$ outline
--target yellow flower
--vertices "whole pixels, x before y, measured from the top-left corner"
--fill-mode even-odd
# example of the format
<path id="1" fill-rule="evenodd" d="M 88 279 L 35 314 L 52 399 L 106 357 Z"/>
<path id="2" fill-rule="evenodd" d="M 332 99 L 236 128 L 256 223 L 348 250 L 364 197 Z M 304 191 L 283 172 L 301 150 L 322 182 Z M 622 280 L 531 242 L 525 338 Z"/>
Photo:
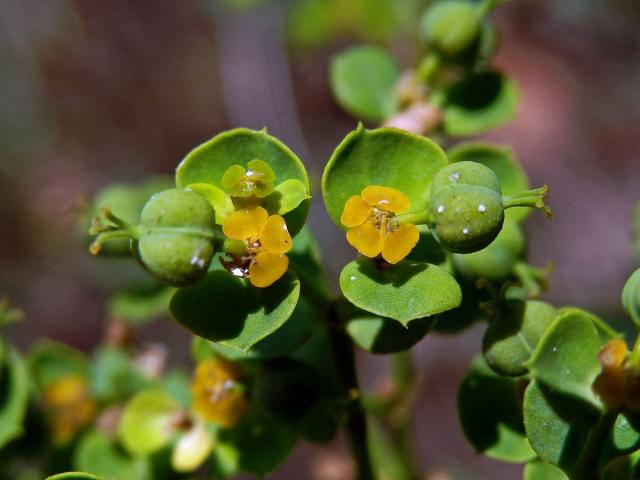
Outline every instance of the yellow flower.
<path id="1" fill-rule="evenodd" d="M 251 206 L 235 212 L 227 217 L 223 224 L 223 232 L 228 238 L 243 242 L 246 248 L 246 255 L 235 259 L 228 268 L 234 274 L 249 278 L 251 284 L 257 287 L 266 287 L 274 283 L 287 271 L 289 262 L 288 258 L 285 254 L 292 249 L 292 240 L 283 217 L 279 215 L 270 215 L 262 206 Z"/>
<path id="2" fill-rule="evenodd" d="M 237 380 L 243 375 L 239 366 L 220 358 L 213 358 L 197 364 L 191 387 L 193 398 L 193 409 L 203 419 L 220 425 L 224 427 L 231 427 L 239 421 L 246 408 L 247 404 L 242 385 Z"/>
<path id="3" fill-rule="evenodd" d="M 77 432 L 90 423 L 96 413 L 96 406 L 94 402 L 89 396 L 87 381 L 79 375 L 68 375 L 52 382 L 46 386 L 43 392 L 43 403 L 52 431 L 53 438 L 58 442 L 63 443 L 71 440 Z"/>
<path id="4" fill-rule="evenodd" d="M 388 187 L 371 185 L 362 190 L 361 194 L 350 197 L 345 204 L 341 219 L 342 224 L 349 229 L 346 235 L 347 241 L 363 255 L 372 258 L 382 254 L 383 259 L 389 263 L 396 264 L 407 256 L 419 240 L 419 232 L 416 226 L 412 224 L 399 224 L 396 214 L 406 212 L 410 206 L 409 200 L 405 194 L 398 190 Z"/>

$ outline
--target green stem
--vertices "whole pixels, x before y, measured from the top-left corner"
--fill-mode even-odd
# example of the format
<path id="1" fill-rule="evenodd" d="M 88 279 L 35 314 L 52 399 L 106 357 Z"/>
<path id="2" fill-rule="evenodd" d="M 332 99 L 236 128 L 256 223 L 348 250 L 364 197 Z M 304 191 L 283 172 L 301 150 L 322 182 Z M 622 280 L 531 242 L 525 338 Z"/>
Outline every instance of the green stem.
<path id="1" fill-rule="evenodd" d="M 411 212 L 401 214 L 397 215 L 397 219 L 400 224 L 427 225 L 432 222 L 432 217 L 429 209 L 427 209 Z"/>
<path id="2" fill-rule="evenodd" d="M 335 362 L 338 367 L 338 371 L 343 389 L 349 400 L 347 410 L 346 430 L 351 450 L 356 466 L 356 479 L 361 480 L 373 480 L 374 476 L 367 443 L 367 428 L 365 415 L 361 404 L 357 376 L 354 349 L 352 341 L 340 325 L 330 325 L 330 335 Z"/>
<path id="3" fill-rule="evenodd" d="M 630 358 L 630 362 L 633 367 L 640 370 L 640 335 L 638 335 L 635 342 L 631 352 Z"/>
<path id="4" fill-rule="evenodd" d="M 585 444 L 582 450 L 576 467 L 574 476 L 572 476 L 572 480 L 598 480 L 599 476 L 597 472 L 598 463 L 602 451 L 614 425 L 618 414 L 617 412 L 607 412 L 601 418 L 598 424 L 590 431 Z"/>
<path id="5" fill-rule="evenodd" d="M 406 478 L 413 479 L 420 478 L 420 471 L 418 465 L 413 439 L 413 432 L 410 414 L 412 399 L 414 393 L 416 378 L 411 351 L 404 351 L 394 354 L 391 358 L 391 362 L 392 376 L 397 389 L 398 399 L 395 411 L 396 414 L 391 423 L 392 433 L 393 438 L 400 454 L 405 472 Z"/>
<path id="6" fill-rule="evenodd" d="M 432 52 L 425 56 L 419 65 L 416 74 L 418 80 L 424 84 L 428 84 L 432 77 L 437 71 L 440 66 L 441 62 L 440 56 L 436 52 Z"/>
<path id="7" fill-rule="evenodd" d="M 551 209 L 545 204 L 545 200 L 548 190 L 547 185 L 536 189 L 524 191 L 514 195 L 503 196 L 502 198 L 503 208 L 506 209 L 516 207 L 526 207 L 539 209 L 543 211 L 548 217 L 552 217 Z"/>
<path id="8" fill-rule="evenodd" d="M 326 309 L 328 305 L 331 305 L 333 301 L 333 297 L 329 289 L 324 282 L 316 282 L 308 275 L 304 269 L 299 266 L 296 262 L 290 259 L 289 268 L 294 271 L 300 280 L 302 293 L 313 303 L 317 306 L 323 309 Z"/>

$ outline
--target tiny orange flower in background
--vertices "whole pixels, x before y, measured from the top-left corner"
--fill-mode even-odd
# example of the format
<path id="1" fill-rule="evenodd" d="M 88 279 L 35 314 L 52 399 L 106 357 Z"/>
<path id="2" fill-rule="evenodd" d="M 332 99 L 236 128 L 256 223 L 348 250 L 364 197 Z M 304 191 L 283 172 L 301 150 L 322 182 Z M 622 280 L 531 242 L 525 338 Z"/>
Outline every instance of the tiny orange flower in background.
<path id="1" fill-rule="evenodd" d="M 246 261 L 233 264 L 230 270 L 233 274 L 249 278 L 251 284 L 257 287 L 266 287 L 274 283 L 287 271 L 289 262 L 288 258 L 285 254 L 292 249 L 292 240 L 283 217 L 279 215 L 270 215 L 262 206 L 251 206 L 235 212 L 227 217 L 223 224 L 223 232 L 228 238 L 243 242 L 246 248 L 247 254 Z"/>
<path id="2" fill-rule="evenodd" d="M 224 427 L 232 427 L 239 421 L 247 406 L 247 403 L 242 385 L 238 381 L 242 375 L 242 371 L 238 365 L 219 358 L 213 358 L 197 364 L 191 387 L 193 398 L 193 409 L 203 420 L 215 423 Z"/>
<path id="3" fill-rule="evenodd" d="M 374 258 L 381 254 L 383 259 L 389 263 L 396 264 L 406 257 L 418 242 L 419 232 L 416 226 L 412 224 L 399 224 L 397 214 L 405 212 L 410 208 L 409 198 L 401 191 L 388 187 L 371 185 L 363 189 L 360 195 L 354 195 L 347 200 L 341 218 L 342 224 L 349 229 L 346 235 L 347 241 L 363 255 L 370 258 Z"/>

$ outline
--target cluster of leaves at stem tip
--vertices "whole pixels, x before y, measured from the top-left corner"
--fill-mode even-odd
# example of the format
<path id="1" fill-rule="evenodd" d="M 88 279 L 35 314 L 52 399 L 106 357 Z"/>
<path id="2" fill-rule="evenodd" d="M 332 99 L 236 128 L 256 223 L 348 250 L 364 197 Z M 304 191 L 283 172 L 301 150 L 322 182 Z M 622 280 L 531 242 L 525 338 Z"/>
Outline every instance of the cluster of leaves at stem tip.
<path id="1" fill-rule="evenodd" d="M 488 14 L 500 1 L 445 0 L 433 3 L 420 18 L 418 29 L 422 44 L 420 60 L 402 70 L 389 51 L 364 44 L 335 55 L 330 66 L 331 87 L 337 102 L 361 123 L 337 145 L 322 175 L 322 196 L 326 209 L 357 258 L 342 268 L 337 298 L 325 283 L 319 249 L 305 223 L 312 193 L 304 164 L 288 147 L 267 132 L 240 128 L 220 133 L 187 154 L 176 169 L 175 179 L 154 177 L 136 185 L 114 184 L 100 192 L 82 224 L 92 237 L 90 247 L 120 284 L 107 303 L 108 321 L 104 341 L 88 356 L 64 344 L 42 340 L 24 356 L 0 337 L 0 452 L 11 478 L 32 478 L 70 469 L 78 472 L 55 475 L 53 479 L 160 479 L 206 472 L 216 479 L 247 472 L 263 475 L 276 470 L 300 439 L 326 444 L 345 426 L 351 437 L 358 478 L 418 479 L 420 470 L 396 434 L 410 422 L 396 413 L 412 399 L 406 370 L 396 378 L 393 391 L 376 394 L 361 393 L 348 372 L 354 368 L 351 343 L 373 354 L 393 354 L 401 365 L 408 350 L 430 333 L 453 334 L 479 321 L 486 325 L 479 355 L 459 387 L 458 406 L 461 429 L 477 452 L 499 461 L 524 464 L 524 479 L 631 479 L 640 476 L 640 341 L 629 351 L 621 335 L 595 315 L 574 307 L 558 308 L 536 298 L 547 288 L 549 269 L 528 264 L 522 224 L 534 208 L 550 216 L 545 187 L 532 188 L 510 147 L 460 138 L 488 132 L 513 118 L 518 98 L 514 81 L 493 66 L 498 34 Z M 135 330 L 168 310 L 172 318 L 192 333 L 193 372 L 167 365 L 166 346 L 138 342 Z M 640 269 L 631 276 L 622 293 L 622 302 L 635 326 L 640 328 Z M 0 302 L 0 327 L 22 318 L 20 312 Z M 368 416 L 369 438 L 349 428 Z M 144 269 L 122 268 L 132 256 Z M 43 459 L 38 446 L 44 438 L 51 439 Z"/>

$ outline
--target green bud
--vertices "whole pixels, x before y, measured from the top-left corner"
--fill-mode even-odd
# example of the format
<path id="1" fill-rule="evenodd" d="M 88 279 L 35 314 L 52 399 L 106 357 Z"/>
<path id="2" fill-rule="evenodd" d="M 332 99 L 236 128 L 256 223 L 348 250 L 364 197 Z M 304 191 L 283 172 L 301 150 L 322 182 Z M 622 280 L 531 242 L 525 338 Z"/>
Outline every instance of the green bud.
<path id="1" fill-rule="evenodd" d="M 307 364 L 287 358 L 281 358 L 267 364 L 255 381 L 253 393 L 258 402 L 276 419 L 285 422 L 294 422 L 303 418 L 318 400 L 319 396 L 318 383 L 315 371 Z"/>
<path id="2" fill-rule="evenodd" d="M 471 161 L 460 161 L 448 165 L 438 171 L 434 178 L 430 189 L 434 192 L 445 186 L 453 184 L 460 184 L 483 187 L 494 191 L 499 194 L 501 193 L 501 186 L 499 180 L 494 172 L 488 167 L 480 163 Z"/>
<path id="3" fill-rule="evenodd" d="M 478 36 L 481 26 L 481 21 L 478 11 L 471 2 L 459 0 L 450 0 L 437 3 L 426 10 L 420 22 L 420 33 L 429 45 L 436 51 L 447 57 L 454 57 L 461 54 L 466 50 L 473 46 Z"/>
<path id="4" fill-rule="evenodd" d="M 203 197 L 191 191 L 171 189 L 159 193 L 151 197 L 142 211 L 140 224 L 137 228 L 139 238 L 134 242 L 137 252 L 137 256 L 143 266 L 164 282 L 173 286 L 183 286 L 197 283 L 207 272 L 215 251 L 214 244 L 214 235 L 215 218 L 214 211 L 207 200 Z"/>

